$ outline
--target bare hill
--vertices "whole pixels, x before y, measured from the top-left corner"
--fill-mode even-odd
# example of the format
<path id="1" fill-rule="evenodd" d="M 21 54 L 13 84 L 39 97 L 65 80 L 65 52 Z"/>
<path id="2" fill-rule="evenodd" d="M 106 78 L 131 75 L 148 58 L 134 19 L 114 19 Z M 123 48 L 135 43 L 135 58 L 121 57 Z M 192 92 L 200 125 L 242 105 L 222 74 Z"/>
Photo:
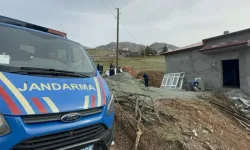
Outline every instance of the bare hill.
<path id="1" fill-rule="evenodd" d="M 145 49 L 146 46 L 141 44 L 138 44 L 130 42 L 120 42 L 119 45 L 120 49 L 121 49 L 128 48 L 126 49 L 136 52 L 134 51 L 139 51 Z M 177 49 L 178 47 L 174 45 L 165 43 L 160 43 L 156 42 L 152 44 L 149 47 L 158 51 L 158 52 L 162 51 L 165 44 L 167 44 L 168 48 L 172 50 Z M 115 50 L 116 48 L 116 42 L 112 42 L 106 45 L 97 46 L 96 49 L 105 50 Z"/>
<path id="2" fill-rule="evenodd" d="M 174 45 L 165 43 L 160 43 L 156 42 L 154 43 L 149 46 L 149 47 L 158 51 L 158 52 L 162 51 L 165 44 L 166 44 L 169 49 L 174 50 L 178 48 L 180 48 Z"/>
<path id="3" fill-rule="evenodd" d="M 128 50 L 135 51 L 139 51 L 145 49 L 145 45 L 139 44 L 128 42 L 120 42 L 119 45 L 120 49 L 122 49 L 127 48 Z M 105 50 L 115 50 L 116 48 L 116 42 L 112 42 L 106 45 L 97 46 L 96 49 Z"/>

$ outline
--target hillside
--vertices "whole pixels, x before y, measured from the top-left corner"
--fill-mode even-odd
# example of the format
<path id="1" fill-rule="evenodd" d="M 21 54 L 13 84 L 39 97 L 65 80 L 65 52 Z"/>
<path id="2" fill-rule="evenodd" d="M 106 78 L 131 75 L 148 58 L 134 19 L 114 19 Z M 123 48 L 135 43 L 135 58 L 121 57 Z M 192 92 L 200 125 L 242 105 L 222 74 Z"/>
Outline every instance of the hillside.
<path id="1" fill-rule="evenodd" d="M 174 50 L 178 48 L 180 48 L 174 45 L 165 43 L 160 43 L 156 42 L 152 44 L 149 46 L 149 47 L 158 51 L 158 52 L 163 50 L 164 45 L 167 44 L 168 48 L 172 50 Z"/>
<path id="2" fill-rule="evenodd" d="M 145 49 L 146 46 L 141 44 L 138 44 L 130 42 L 120 42 L 119 47 L 121 48 L 119 49 L 127 48 L 132 51 L 139 51 Z M 172 50 L 177 49 L 178 47 L 174 45 L 170 44 L 164 43 L 160 43 L 156 42 L 152 44 L 149 47 L 158 51 L 158 52 L 162 51 L 162 47 L 163 48 L 165 44 L 167 44 L 168 48 Z M 116 48 L 116 42 L 112 42 L 106 45 L 97 46 L 96 49 L 103 50 L 115 50 Z"/>
<path id="3" fill-rule="evenodd" d="M 127 48 L 132 51 L 139 51 L 145 48 L 145 46 L 141 44 L 139 44 L 128 42 L 120 42 L 119 45 L 120 49 Z M 116 48 L 116 42 L 112 42 L 106 45 L 97 46 L 96 49 L 105 50 L 115 50 Z"/>

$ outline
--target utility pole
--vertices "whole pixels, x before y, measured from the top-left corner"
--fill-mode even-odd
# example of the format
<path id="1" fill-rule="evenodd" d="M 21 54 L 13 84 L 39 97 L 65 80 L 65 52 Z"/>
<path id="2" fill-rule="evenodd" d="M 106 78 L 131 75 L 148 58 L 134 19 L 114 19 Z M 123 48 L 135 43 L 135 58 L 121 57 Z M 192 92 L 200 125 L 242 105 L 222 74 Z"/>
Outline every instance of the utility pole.
<path id="1" fill-rule="evenodd" d="M 146 49 L 145 51 L 146 47 L 144 50 L 144 59 L 146 59 L 146 51 L 145 53 Z"/>
<path id="2" fill-rule="evenodd" d="M 148 44 L 144 50 L 143 49 L 144 55 L 144 59 L 146 59 L 146 49 L 148 48 Z"/>
<path id="3" fill-rule="evenodd" d="M 118 62 L 119 48 L 119 17 L 120 13 L 119 12 L 119 8 L 117 8 L 117 41 L 116 54 L 116 69 L 118 69 Z"/>

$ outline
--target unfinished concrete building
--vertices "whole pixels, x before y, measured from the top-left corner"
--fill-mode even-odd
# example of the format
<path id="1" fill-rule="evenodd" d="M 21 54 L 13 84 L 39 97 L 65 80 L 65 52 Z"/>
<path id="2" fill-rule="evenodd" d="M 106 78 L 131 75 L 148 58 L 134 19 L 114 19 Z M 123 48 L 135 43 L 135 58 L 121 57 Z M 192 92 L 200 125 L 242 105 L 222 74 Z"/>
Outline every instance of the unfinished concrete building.
<path id="1" fill-rule="evenodd" d="M 166 61 L 166 72 L 169 73 L 185 72 L 185 80 L 189 82 L 193 81 L 195 77 L 199 77 L 203 79 L 206 90 L 207 89 L 236 88 L 240 88 L 244 92 L 250 96 L 250 41 L 249 43 L 250 35 L 250 29 L 247 29 L 236 32 L 230 33 L 226 32 L 222 35 L 202 40 L 201 42 L 177 49 L 178 50 L 171 51 L 164 53 Z"/>

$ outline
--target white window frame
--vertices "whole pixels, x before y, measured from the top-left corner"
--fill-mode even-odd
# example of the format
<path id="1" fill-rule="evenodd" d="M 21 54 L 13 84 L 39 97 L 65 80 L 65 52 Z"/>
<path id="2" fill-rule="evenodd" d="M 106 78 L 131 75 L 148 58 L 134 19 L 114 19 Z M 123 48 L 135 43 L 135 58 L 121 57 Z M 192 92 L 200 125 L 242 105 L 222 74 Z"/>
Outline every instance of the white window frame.
<path id="1" fill-rule="evenodd" d="M 183 80 L 185 76 L 185 72 L 181 72 L 179 73 L 173 73 L 165 74 L 162 81 L 161 86 L 161 88 L 165 88 L 178 89 L 176 88 L 181 89 L 183 84 Z"/>

